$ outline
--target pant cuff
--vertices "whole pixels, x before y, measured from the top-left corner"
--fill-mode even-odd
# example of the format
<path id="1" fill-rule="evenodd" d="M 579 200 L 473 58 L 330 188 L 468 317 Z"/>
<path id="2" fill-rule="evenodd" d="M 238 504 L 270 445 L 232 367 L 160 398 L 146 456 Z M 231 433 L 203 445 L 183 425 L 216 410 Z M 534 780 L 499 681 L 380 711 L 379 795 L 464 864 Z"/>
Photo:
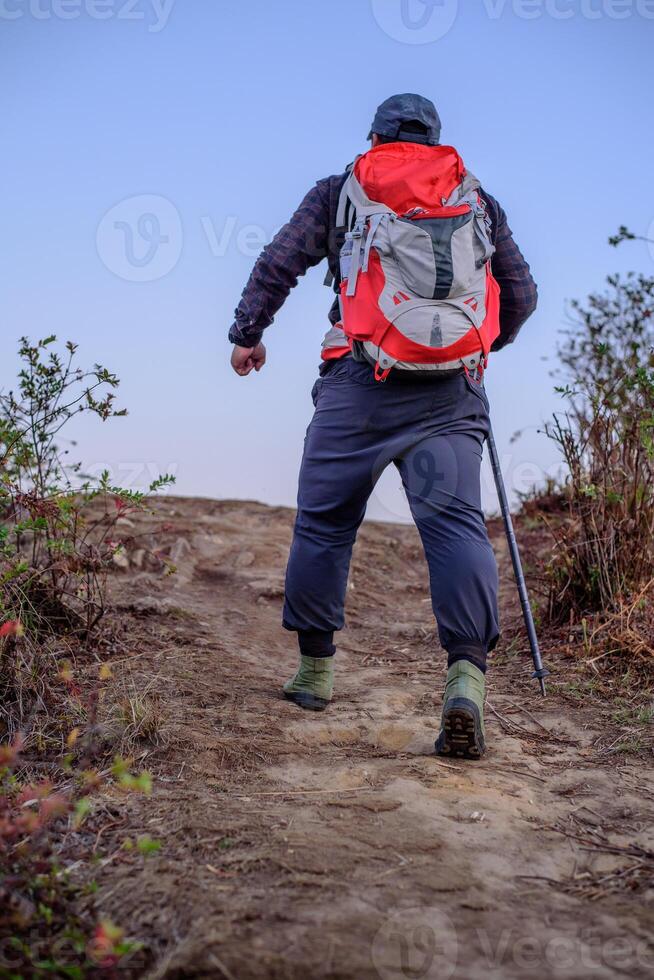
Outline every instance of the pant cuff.
<path id="1" fill-rule="evenodd" d="M 487 653 L 485 645 L 474 641 L 455 641 L 448 646 L 448 668 L 458 661 L 465 660 L 471 663 L 485 675 L 487 667 Z"/>
<path id="2" fill-rule="evenodd" d="M 298 631 L 298 641 L 301 655 L 316 658 L 321 658 L 330 657 L 334 655 L 336 649 L 333 640 L 334 631 L 325 632 L 316 630 L 309 631 Z"/>

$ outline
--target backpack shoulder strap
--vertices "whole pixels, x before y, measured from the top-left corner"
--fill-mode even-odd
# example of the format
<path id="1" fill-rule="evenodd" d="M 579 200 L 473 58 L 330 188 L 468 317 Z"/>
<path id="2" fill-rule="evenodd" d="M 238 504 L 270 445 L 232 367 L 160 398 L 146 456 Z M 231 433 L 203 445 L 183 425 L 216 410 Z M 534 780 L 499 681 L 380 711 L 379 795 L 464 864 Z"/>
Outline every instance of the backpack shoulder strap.
<path id="1" fill-rule="evenodd" d="M 356 176 L 354 169 L 358 158 L 348 167 L 347 175 L 340 193 L 336 216 L 336 228 L 351 231 L 357 220 L 377 214 L 394 213 L 387 205 L 370 199 Z"/>
<path id="2" fill-rule="evenodd" d="M 349 185 L 358 157 L 346 168 L 346 176 L 340 192 L 335 219 L 337 229 L 349 228 L 350 224 L 350 218 L 351 204 L 349 196 Z"/>
<path id="3" fill-rule="evenodd" d="M 335 219 L 335 232 L 344 232 L 351 229 L 354 219 L 354 212 L 348 194 L 348 185 L 356 160 L 346 166 L 345 179 L 341 188 L 338 201 Z M 324 279 L 324 285 L 331 288 L 335 281 L 334 275 L 329 268 Z"/>
<path id="4" fill-rule="evenodd" d="M 346 177 L 340 192 L 335 221 L 336 232 L 351 233 L 356 232 L 360 241 L 362 232 L 357 231 L 357 225 L 366 219 L 375 217 L 375 230 L 379 223 L 378 216 L 395 213 L 388 206 L 371 200 L 367 195 L 356 176 L 354 169 L 358 158 L 347 168 Z M 334 282 L 334 276 L 329 270 L 323 283 L 331 287 Z M 369 254 L 373 236 L 369 236 L 367 254 Z M 355 257 L 355 267 L 358 262 L 359 252 L 357 251 Z M 353 282 L 357 281 L 355 276 Z"/>

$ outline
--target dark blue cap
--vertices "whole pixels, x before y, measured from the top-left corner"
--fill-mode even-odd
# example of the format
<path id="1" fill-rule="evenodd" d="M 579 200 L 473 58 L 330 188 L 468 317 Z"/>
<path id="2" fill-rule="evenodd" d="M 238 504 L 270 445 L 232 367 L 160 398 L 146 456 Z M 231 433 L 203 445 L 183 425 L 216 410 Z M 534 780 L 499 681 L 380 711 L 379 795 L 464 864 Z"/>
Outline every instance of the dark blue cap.
<path id="1" fill-rule="evenodd" d="M 394 139 L 431 145 L 438 145 L 440 141 L 441 123 L 437 110 L 431 101 L 416 94 L 407 93 L 392 96 L 383 102 L 377 110 L 367 139 L 371 139 L 374 134 Z M 411 122 L 423 124 L 426 133 L 413 133 L 403 129 L 404 125 Z"/>

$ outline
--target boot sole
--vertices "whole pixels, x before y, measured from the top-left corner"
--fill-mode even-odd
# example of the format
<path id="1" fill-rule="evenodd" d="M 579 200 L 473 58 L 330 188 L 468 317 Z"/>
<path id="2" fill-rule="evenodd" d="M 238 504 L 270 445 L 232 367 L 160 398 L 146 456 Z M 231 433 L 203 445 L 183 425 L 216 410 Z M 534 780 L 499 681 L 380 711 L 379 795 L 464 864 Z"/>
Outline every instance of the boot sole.
<path id="1" fill-rule="evenodd" d="M 435 743 L 435 750 L 437 755 L 474 760 L 480 759 L 485 750 L 485 743 L 481 723 L 481 716 L 477 705 L 471 700 L 464 698 L 454 698 L 448 701 L 443 713 L 441 733 Z"/>
<path id="2" fill-rule="evenodd" d="M 317 711 L 324 711 L 328 706 L 330 702 L 327 700 L 319 697 L 307 692 L 284 692 L 285 698 L 291 701 L 300 707 L 306 710 Z"/>

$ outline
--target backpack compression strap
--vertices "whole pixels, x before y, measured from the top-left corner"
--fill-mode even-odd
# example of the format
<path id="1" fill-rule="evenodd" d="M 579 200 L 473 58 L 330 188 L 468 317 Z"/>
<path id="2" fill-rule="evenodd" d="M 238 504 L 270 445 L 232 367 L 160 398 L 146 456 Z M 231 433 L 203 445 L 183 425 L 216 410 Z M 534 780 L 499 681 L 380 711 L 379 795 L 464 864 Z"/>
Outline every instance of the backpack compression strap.
<path id="1" fill-rule="evenodd" d="M 367 271 L 370 253 L 374 238 L 381 222 L 386 217 L 395 219 L 395 212 L 385 204 L 370 200 L 353 170 L 349 176 L 343 189 L 343 198 L 347 198 L 342 216 L 345 219 L 348 203 L 352 210 L 352 227 L 345 237 L 352 240 L 351 262 L 347 285 L 347 296 L 355 295 L 359 270 Z"/>

